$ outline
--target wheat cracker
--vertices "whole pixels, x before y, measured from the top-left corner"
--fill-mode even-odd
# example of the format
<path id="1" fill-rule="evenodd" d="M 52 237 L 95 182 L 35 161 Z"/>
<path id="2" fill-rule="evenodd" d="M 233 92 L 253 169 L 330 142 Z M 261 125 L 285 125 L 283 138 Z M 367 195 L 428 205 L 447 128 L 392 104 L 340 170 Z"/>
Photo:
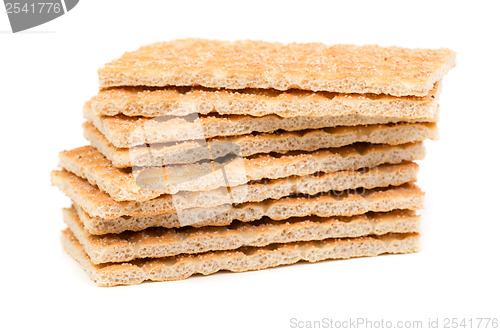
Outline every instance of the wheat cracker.
<path id="1" fill-rule="evenodd" d="M 70 256 L 80 263 L 91 279 L 99 286 L 110 286 L 138 284 L 148 280 L 155 281 L 168 281 L 185 279 L 196 274 L 208 275 L 224 270 L 235 272 L 240 272 L 265 269 L 282 265 L 289 265 L 301 261 L 314 262 L 331 259 L 345 259 L 349 258 L 375 256 L 383 254 L 397 254 L 418 252 L 420 248 L 419 233 L 403 234 L 390 234 L 379 236 L 371 236 L 349 239 L 330 239 L 324 240 L 270 245 L 262 248 L 246 247 L 228 251 L 216 251 L 202 254 L 180 255 L 169 258 L 145 259 L 122 263 L 92 264 L 81 245 L 68 228 L 62 232 L 62 243 L 64 248 Z"/>
<path id="2" fill-rule="evenodd" d="M 434 117 L 437 110 L 438 98 L 441 87 L 441 83 L 436 83 L 427 96 L 421 97 L 408 96 L 398 97 L 376 94 L 343 94 L 327 92 L 315 92 L 296 90 L 285 91 L 252 89 L 239 90 L 211 89 L 196 87 L 168 87 L 162 88 L 140 87 L 126 87 L 102 89 L 90 100 L 93 113 L 97 115 L 112 116 L 117 115 L 154 117 L 163 116 L 183 116 L 194 114 L 247 115 L 257 117 L 274 114 L 283 118 L 296 117 L 342 116 L 354 114 L 369 117 L 377 116 L 384 117 L 397 117 L 407 119 Z"/>
<path id="3" fill-rule="evenodd" d="M 275 220 L 283 220 L 294 217 L 316 216 L 320 217 L 343 216 L 350 216 L 362 214 L 369 212 L 385 212 L 400 209 L 415 210 L 422 209 L 424 205 L 424 193 L 414 184 L 410 183 L 396 187 L 379 188 L 368 190 L 363 188 L 338 192 L 321 193 L 313 196 L 300 194 L 274 200 L 270 199 L 263 201 L 238 204 L 233 206 L 227 205 L 208 208 L 193 208 L 171 213 L 141 217 L 129 216 L 122 216 L 111 219 L 90 216 L 80 207 L 74 203 L 79 216 L 88 231 L 93 234 L 120 233 L 126 231 L 139 231 L 151 227 L 176 228 L 186 226 L 198 227 L 207 226 L 226 226 L 237 220 L 243 222 L 250 222 L 266 217 Z"/>
<path id="4" fill-rule="evenodd" d="M 93 264 L 99 264 L 113 262 L 122 262 L 144 258 L 158 258 L 167 257 L 183 254 L 191 254 L 219 250 L 231 250 L 246 246 L 261 247 L 276 243 L 286 243 L 302 241 L 322 240 L 329 238 L 351 238 L 372 235 L 381 235 L 391 233 L 418 233 L 420 228 L 420 217 L 413 211 L 406 210 L 383 213 L 372 213 L 350 217 L 335 217 L 319 218 L 315 217 L 293 218 L 282 221 L 276 221 L 266 218 L 250 223 L 234 222 L 229 226 L 221 227 L 184 228 L 180 229 L 152 228 L 137 232 L 125 232 L 120 234 L 92 235 L 86 231 L 74 207 L 67 209 L 63 209 L 63 220 L 81 244 Z"/>
<path id="5" fill-rule="evenodd" d="M 82 125 L 84 129 L 84 137 L 116 167 L 123 168 L 136 166 L 143 167 L 194 163 L 208 159 L 216 159 L 232 154 L 245 157 L 261 153 L 284 153 L 292 151 L 312 151 L 327 148 L 336 148 L 360 142 L 395 145 L 422 141 L 426 139 L 438 140 L 438 129 L 435 123 L 401 123 L 389 125 L 378 125 L 343 127 L 327 128 L 295 132 L 280 132 L 269 134 L 254 134 L 232 137 L 224 137 L 208 139 L 203 141 L 187 141 L 178 143 L 162 144 L 155 144 L 130 148 L 116 148 L 106 139 L 104 135 L 88 121 Z"/>
<path id="6" fill-rule="evenodd" d="M 217 164 L 210 162 L 186 165 L 178 165 L 155 168 L 131 169 L 122 169 L 114 167 L 98 150 L 91 146 L 86 146 L 67 151 L 59 152 L 59 166 L 87 180 L 109 194 L 115 201 L 146 201 L 164 194 L 175 194 L 181 191 L 207 191 L 227 187 L 232 188 L 255 180 L 285 178 L 291 176 L 302 176 L 322 172 L 329 173 L 344 170 L 353 170 L 380 165 L 385 163 L 396 164 L 406 161 L 422 159 L 426 153 L 422 143 L 407 143 L 409 144 L 391 146 L 385 145 L 357 144 L 340 148 L 319 150 L 309 153 L 291 153 L 280 155 L 260 155 L 244 158 L 234 158 L 227 163 Z"/>
<path id="7" fill-rule="evenodd" d="M 399 164 L 387 164 L 368 169 L 335 172 L 303 176 L 297 176 L 272 180 L 255 181 L 241 186 L 232 187 L 230 191 L 218 189 L 205 192 L 180 192 L 174 195 L 163 195 L 144 202 L 126 201 L 117 202 L 106 193 L 93 186 L 86 180 L 64 170 L 51 172 L 52 183 L 62 191 L 87 213 L 93 217 L 112 219 L 121 216 L 128 216 L 143 217 L 160 214 L 171 213 L 181 210 L 197 207 L 209 208 L 227 204 L 239 204 L 247 202 L 257 202 L 269 199 L 276 199 L 298 193 L 313 195 L 323 192 L 338 192 L 351 189 L 361 188 L 370 189 L 378 187 L 398 186 L 408 182 L 413 182 L 417 180 L 418 165 L 410 162 Z M 94 234 L 100 234 L 94 229 L 88 229 Z"/>
<path id="8" fill-rule="evenodd" d="M 433 87 L 455 64 L 455 52 L 448 49 L 413 49 L 397 47 L 382 47 L 375 45 L 356 46 L 352 45 L 327 45 L 319 43 L 299 43 L 285 44 L 246 40 L 233 42 L 198 39 L 184 39 L 167 42 L 159 42 L 144 46 L 133 52 L 127 52 L 119 58 L 112 61 L 98 71 L 100 87 L 135 86 L 202 86 L 212 88 L 240 89 L 251 88 L 285 90 L 294 89 L 348 93 L 373 93 L 377 94 L 426 96 Z"/>
<path id="9" fill-rule="evenodd" d="M 102 116 L 96 115 L 91 111 L 90 104 L 86 103 L 84 107 L 84 117 L 94 125 L 106 138 L 112 145 L 118 148 L 128 148 L 148 144 L 175 143 L 190 140 L 204 140 L 217 137 L 246 135 L 258 132 L 263 133 L 271 133 L 280 130 L 291 132 L 312 129 L 332 128 L 342 126 L 357 126 L 375 124 L 386 124 L 404 122 L 414 123 L 431 122 L 437 122 L 438 112 L 431 117 L 411 119 L 407 119 L 396 117 L 367 117 L 354 114 L 342 116 L 300 117 L 284 118 L 273 115 L 258 117 L 233 115 L 229 116 L 199 115 L 194 115 L 183 117 L 158 117 L 154 118 L 136 117 L 129 117 L 121 115 L 111 116 Z"/>

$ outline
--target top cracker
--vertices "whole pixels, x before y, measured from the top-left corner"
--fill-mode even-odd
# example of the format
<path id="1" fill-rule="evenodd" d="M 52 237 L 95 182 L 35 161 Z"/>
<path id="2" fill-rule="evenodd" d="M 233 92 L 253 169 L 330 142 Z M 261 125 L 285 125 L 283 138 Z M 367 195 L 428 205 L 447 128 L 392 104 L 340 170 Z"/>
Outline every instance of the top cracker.
<path id="1" fill-rule="evenodd" d="M 197 86 L 232 89 L 255 88 L 283 90 L 294 89 L 348 93 L 364 93 L 387 94 L 395 96 L 426 96 L 437 81 L 455 65 L 455 52 L 448 49 L 411 49 L 395 47 L 340 45 L 329 46 L 318 43 L 296 44 L 286 44 L 257 41 L 240 41 L 232 42 L 195 39 L 186 39 L 167 42 L 161 42 L 142 47 L 133 52 L 127 52 L 120 58 L 112 61 L 98 71 L 101 88 L 121 86 Z"/>

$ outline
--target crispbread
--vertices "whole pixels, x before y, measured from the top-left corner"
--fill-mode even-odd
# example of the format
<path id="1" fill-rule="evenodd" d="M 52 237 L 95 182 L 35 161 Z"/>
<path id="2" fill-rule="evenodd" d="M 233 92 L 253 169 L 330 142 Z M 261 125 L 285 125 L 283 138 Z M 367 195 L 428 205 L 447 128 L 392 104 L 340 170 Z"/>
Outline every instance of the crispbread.
<path id="1" fill-rule="evenodd" d="M 337 193 L 324 193 L 312 196 L 302 195 L 258 202 L 245 203 L 232 207 L 228 205 L 209 208 L 196 208 L 183 210 L 178 213 L 172 213 L 142 217 L 123 216 L 112 219 L 105 219 L 97 217 L 91 217 L 75 204 L 79 216 L 86 228 L 92 233 L 102 234 L 111 233 L 120 233 L 124 231 L 139 231 L 151 227 L 159 227 L 172 228 L 186 226 L 200 227 L 205 226 L 226 226 L 237 220 L 243 222 L 255 221 L 265 217 L 275 220 L 283 220 L 294 217 L 316 216 L 320 217 L 343 216 L 350 216 L 362 214 L 369 212 L 385 212 L 400 209 L 416 210 L 423 208 L 424 193 L 416 186 L 412 184 L 406 184 L 398 187 L 390 187 L 367 190 L 361 188 L 357 190 L 349 190 Z"/>
<path id="2" fill-rule="evenodd" d="M 132 201 L 116 202 L 106 193 L 91 185 L 86 180 L 66 171 L 52 171 L 52 182 L 77 204 L 91 216 L 112 219 L 121 216 L 127 216 L 144 217 L 157 214 L 171 213 L 180 210 L 197 207 L 207 208 L 227 204 L 240 204 L 246 202 L 256 202 L 268 199 L 278 199 L 292 194 L 301 193 L 312 195 L 322 192 L 337 191 L 359 188 L 371 189 L 378 187 L 396 186 L 409 182 L 414 182 L 417 178 L 418 165 L 414 163 L 405 163 L 394 165 L 382 165 L 369 169 L 354 171 L 343 171 L 304 176 L 254 182 L 241 186 L 233 187 L 229 193 L 225 190 L 220 189 L 204 192 L 181 192 L 174 195 L 164 195 L 141 203 Z M 94 234 L 99 234 L 100 230 L 91 228 L 88 224 L 89 231 Z"/>
<path id="3" fill-rule="evenodd" d="M 234 154 L 245 157 L 261 153 L 285 153 L 291 151 L 312 151 L 325 148 L 334 148 L 348 145 L 358 142 L 364 142 L 376 144 L 387 144 L 394 145 L 422 141 L 426 139 L 438 139 L 438 130 L 435 123 L 401 123 L 390 125 L 380 125 L 358 126 L 327 128 L 296 132 L 248 135 L 207 139 L 206 141 L 189 141 L 167 144 L 156 144 L 131 148 L 115 148 L 89 121 L 83 124 L 85 138 L 118 168 L 171 165 L 176 164 L 188 164 L 197 162 L 207 159 L 217 159 L 230 154 Z"/>
<path id="4" fill-rule="evenodd" d="M 284 221 L 274 221 L 266 218 L 252 223 L 246 223 L 236 222 L 227 227 L 211 227 L 174 229 L 152 228 L 138 232 L 127 232 L 119 234 L 110 234 L 98 236 L 89 234 L 85 229 L 74 208 L 63 209 L 64 221 L 81 244 L 93 264 L 130 261 L 134 259 L 167 257 L 182 254 L 190 254 L 206 252 L 216 250 L 229 250 L 246 246 L 261 247 L 276 243 L 287 243 L 301 241 L 323 240 L 329 238 L 351 238 L 372 235 L 381 235 L 389 233 L 419 233 L 420 219 L 414 212 L 406 210 L 383 213 L 374 213 L 350 217 L 316 218 L 312 217 L 302 218 L 294 218 Z"/>
<path id="5" fill-rule="evenodd" d="M 256 132 L 266 133 L 280 130 L 289 131 L 296 131 L 344 126 L 355 126 L 375 124 L 383 124 L 403 122 L 437 122 L 437 111 L 433 117 L 413 119 L 407 119 L 395 117 L 367 117 L 354 114 L 339 116 L 301 117 L 282 118 L 275 115 L 269 115 L 261 117 L 257 117 L 234 115 L 227 116 L 201 115 L 194 115 L 183 117 L 158 117 L 154 118 L 136 117 L 129 117 L 121 115 L 111 116 L 97 116 L 91 110 L 88 102 L 84 106 L 84 117 L 91 122 L 107 139 L 113 145 L 118 148 L 128 148 L 140 145 L 175 142 L 190 140 L 203 140 L 215 137 L 244 135 Z"/>
<path id="6" fill-rule="evenodd" d="M 112 88 L 100 90 L 91 100 L 91 107 L 94 114 L 109 116 L 117 115 L 154 117 L 161 116 L 184 116 L 195 113 L 200 114 L 217 113 L 223 115 L 247 115 L 260 117 L 266 115 L 274 114 L 284 118 L 302 116 L 307 117 L 330 116 L 338 116 L 354 114 L 365 116 L 376 116 L 409 118 L 425 118 L 434 117 L 437 110 L 437 102 L 441 84 L 437 83 L 426 97 L 416 97 L 412 96 L 400 97 L 372 94 L 344 94 L 295 90 L 284 91 L 251 89 L 234 91 L 222 89 L 218 90 L 195 87 L 168 87 L 162 88 L 134 87 Z"/>
<path id="7" fill-rule="evenodd" d="M 99 286 L 110 286 L 138 284 L 147 280 L 158 281 L 165 281 L 185 279 L 195 274 L 209 275 L 224 270 L 239 272 L 257 270 L 295 263 L 301 261 L 313 262 L 330 259 L 343 259 L 367 256 L 375 256 L 387 253 L 395 254 L 400 253 L 411 253 L 420 251 L 419 233 L 405 234 L 393 234 L 347 239 L 329 239 L 325 240 L 272 245 L 261 248 L 246 247 L 228 251 L 216 251 L 202 254 L 182 255 L 166 258 L 136 260 L 125 263 L 111 263 L 96 265 L 92 264 L 81 245 L 68 228 L 62 234 L 62 242 L 65 249 L 74 259 L 78 261 L 94 282 Z"/>
<path id="8" fill-rule="evenodd" d="M 127 86 L 198 86 L 234 89 L 255 88 L 285 90 L 294 89 L 348 93 L 363 93 L 388 94 L 396 96 L 412 95 L 419 96 L 427 95 L 435 83 L 443 77 L 455 64 L 455 52 L 447 49 L 410 49 L 395 47 L 340 45 L 330 46 L 318 43 L 296 44 L 286 44 L 257 41 L 241 41 L 231 42 L 196 39 L 185 39 L 156 43 L 142 47 L 135 51 L 125 53 L 121 58 L 113 60 L 98 71 L 100 87 Z"/>
<path id="9" fill-rule="evenodd" d="M 382 145 L 358 144 L 340 148 L 320 150 L 309 153 L 292 153 L 280 155 L 260 155 L 244 158 L 237 158 L 220 167 L 210 163 L 206 163 L 141 169 L 134 171 L 116 168 L 100 153 L 94 147 L 86 146 L 69 151 L 62 151 L 59 155 L 59 166 L 87 180 L 109 194 L 115 201 L 145 201 L 159 196 L 163 194 L 174 194 L 180 191 L 206 191 L 228 186 L 233 187 L 255 180 L 284 178 L 295 175 L 301 176 L 322 172 L 328 173 L 343 170 L 354 170 L 366 167 L 372 167 L 386 163 L 395 164 L 405 161 L 422 159 L 426 153 L 422 143 L 410 143 L 396 146 Z"/>

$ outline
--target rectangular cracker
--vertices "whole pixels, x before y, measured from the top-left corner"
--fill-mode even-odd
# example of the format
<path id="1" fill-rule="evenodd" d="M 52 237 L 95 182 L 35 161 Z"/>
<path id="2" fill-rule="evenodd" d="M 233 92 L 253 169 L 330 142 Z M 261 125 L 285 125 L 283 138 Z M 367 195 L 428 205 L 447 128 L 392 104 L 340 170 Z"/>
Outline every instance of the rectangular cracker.
<path id="1" fill-rule="evenodd" d="M 372 94 L 343 94 L 327 92 L 315 92 L 296 90 L 285 91 L 250 89 L 235 91 L 222 89 L 218 90 L 196 87 L 168 87 L 162 88 L 140 87 L 129 87 L 102 89 L 90 100 L 93 113 L 97 115 L 112 116 L 117 115 L 154 117 L 163 116 L 184 116 L 192 114 L 203 114 L 216 113 L 222 115 L 247 115 L 257 117 L 273 114 L 284 118 L 295 117 L 343 116 L 353 114 L 369 117 L 397 117 L 406 119 L 425 118 L 434 117 L 437 111 L 438 97 L 441 87 L 437 82 L 427 96 L 421 97 L 408 96 L 400 97 Z"/>
<path id="2" fill-rule="evenodd" d="M 84 106 L 84 117 L 94 125 L 106 138 L 112 145 L 118 148 L 128 148 L 148 144 L 154 144 L 176 142 L 191 140 L 204 140 L 216 137 L 245 135 L 257 132 L 264 133 L 270 133 L 282 130 L 291 132 L 312 129 L 330 128 L 342 126 L 354 126 L 376 124 L 384 124 L 404 122 L 437 122 L 437 111 L 434 117 L 425 118 L 407 119 L 396 117 L 368 117 L 352 114 L 335 117 L 330 116 L 312 117 L 300 117 L 282 118 L 275 115 L 269 115 L 261 117 L 256 117 L 236 115 L 225 116 L 201 115 L 194 114 L 186 117 L 158 117 L 154 118 L 136 117 L 129 117 L 121 115 L 111 116 L 101 116 L 94 114 L 91 110 L 88 102 Z"/>
<path id="3" fill-rule="evenodd" d="M 320 150 L 309 153 L 291 153 L 280 155 L 260 155 L 244 158 L 236 158 L 225 164 L 202 163 L 198 164 L 168 166 L 156 168 L 137 169 L 133 170 L 116 168 L 94 147 L 86 146 L 67 151 L 59 152 L 59 166 L 87 180 L 109 194 L 115 201 L 146 201 L 164 194 L 175 194 L 181 191 L 207 191 L 219 188 L 235 187 L 255 180 L 285 178 L 291 176 L 302 176 L 322 172 L 330 173 L 342 170 L 354 170 L 366 167 L 371 167 L 387 163 L 395 164 L 407 161 L 423 159 L 426 152 L 422 143 L 410 143 L 402 145 L 380 145 L 358 144 L 335 149 L 328 149 Z"/>
<path id="4" fill-rule="evenodd" d="M 286 221 L 274 221 L 266 218 L 250 223 L 235 222 L 226 227 L 212 227 L 172 229 L 160 228 L 151 228 L 138 232 L 127 232 L 119 234 L 111 234 L 96 236 L 87 232 L 74 207 L 67 209 L 63 209 L 63 220 L 81 244 L 93 264 L 130 261 L 135 259 L 168 257 L 183 254 L 193 254 L 211 251 L 230 250 L 248 246 L 261 247 L 277 243 L 284 243 L 319 240 L 330 238 L 352 238 L 373 235 L 382 235 L 390 233 L 418 233 L 420 228 L 420 217 L 416 215 L 414 211 L 403 210 L 384 213 L 372 213 L 350 217 L 331 217 L 323 218 L 311 217 L 286 219 Z"/>
<path id="5" fill-rule="evenodd" d="M 162 144 L 155 144 L 130 148 L 117 148 L 110 143 L 101 132 L 90 123 L 89 121 L 83 124 L 85 138 L 105 156 L 115 167 L 122 168 L 135 166 L 142 167 L 195 163 L 207 159 L 216 159 L 232 154 L 245 157 L 261 153 L 285 153 L 291 151 L 312 151 L 327 148 L 336 148 L 360 142 L 395 145 L 422 141 L 426 139 L 438 139 L 438 129 L 435 123 L 403 123 L 384 125 L 374 125 L 326 128 L 296 132 L 289 132 L 266 134 L 254 134 L 231 137 L 223 137 L 213 138 L 201 141 L 186 141 L 178 143 Z"/>
<path id="6" fill-rule="evenodd" d="M 269 199 L 276 199 L 298 193 L 313 195 L 323 192 L 337 192 L 352 189 L 361 188 L 370 189 L 378 187 L 398 186 L 408 182 L 413 182 L 417 181 L 418 164 L 409 162 L 395 165 L 387 164 L 368 169 L 343 171 L 271 180 L 257 181 L 237 187 L 232 187 L 230 192 L 220 189 L 204 192 L 180 192 L 174 195 L 163 195 L 145 202 L 126 201 L 118 202 L 114 200 L 106 193 L 93 186 L 86 180 L 66 171 L 55 171 L 51 173 L 52 182 L 86 212 L 91 216 L 111 219 L 123 216 L 145 217 L 157 214 L 163 214 L 196 207 L 208 208 L 228 204 L 239 204 L 247 202 L 257 202 Z M 88 229 L 95 234 L 97 230 Z"/>
<path id="7" fill-rule="evenodd" d="M 273 220 L 283 220 L 294 217 L 300 217 L 315 216 L 322 217 L 359 215 L 370 212 L 385 212 L 400 209 L 415 210 L 422 209 L 424 205 L 424 193 L 416 186 L 410 183 L 396 187 L 390 187 L 367 190 L 363 188 L 341 192 L 322 193 L 314 196 L 298 195 L 272 200 L 239 204 L 234 206 L 227 205 L 210 208 L 194 208 L 172 213 L 142 217 L 122 216 L 112 219 L 107 219 L 96 217 L 91 217 L 82 210 L 79 206 L 75 205 L 79 216 L 88 231 L 93 234 L 120 233 L 126 231 L 138 231 L 153 227 L 173 228 L 187 226 L 199 227 L 206 226 L 226 226 L 237 220 L 243 222 L 250 222 L 267 217 Z"/>
<path id="8" fill-rule="evenodd" d="M 99 286 L 110 286 L 138 284 L 148 280 L 155 281 L 168 281 L 185 279 L 196 274 L 208 275 L 224 270 L 235 272 L 258 270 L 284 265 L 294 264 L 300 261 L 315 262 L 330 259 L 342 259 L 373 256 L 384 254 L 414 253 L 420 250 L 419 233 L 403 234 L 393 234 L 347 239 L 329 239 L 325 240 L 272 245 L 260 248 L 246 247 L 228 251 L 218 251 L 200 254 L 180 255 L 169 258 L 145 259 L 122 263 L 92 264 L 81 245 L 68 228 L 62 234 L 62 245 L 71 257 L 78 261 L 94 282 Z"/>
<path id="9" fill-rule="evenodd" d="M 411 95 L 426 96 L 435 84 L 455 65 L 455 52 L 448 49 L 412 49 L 397 47 L 382 47 L 375 45 L 358 46 L 352 45 L 325 45 L 320 43 L 286 44 L 247 40 L 234 42 L 196 39 L 186 39 L 150 44 L 132 52 L 126 52 L 121 58 L 113 60 L 98 71 L 100 87 L 133 86 L 197 86 L 234 89 L 255 88 L 285 90 L 294 89 L 348 93 L 370 93 L 400 96 Z"/>

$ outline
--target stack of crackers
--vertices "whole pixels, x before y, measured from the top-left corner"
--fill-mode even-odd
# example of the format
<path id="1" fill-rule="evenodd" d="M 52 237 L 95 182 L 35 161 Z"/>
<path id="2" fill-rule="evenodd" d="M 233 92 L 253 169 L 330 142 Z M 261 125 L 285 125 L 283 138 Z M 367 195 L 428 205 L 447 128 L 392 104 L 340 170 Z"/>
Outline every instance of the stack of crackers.
<path id="1" fill-rule="evenodd" d="M 63 211 L 66 228 L 62 237 L 64 247 L 100 287 L 182 279 L 198 274 L 209 275 L 221 270 L 240 271 L 257 270 L 304 261 L 310 262 L 385 254 L 413 253 L 419 250 L 419 217 L 415 211 L 423 207 L 423 193 L 415 184 L 418 168 L 414 161 L 423 159 L 425 152 L 422 140 L 437 138 L 438 99 L 441 77 L 455 65 L 455 53 L 447 49 L 409 49 L 393 47 L 309 44 L 283 44 L 252 41 L 229 42 L 190 39 L 153 44 L 125 54 L 99 70 L 100 90 L 84 107 L 84 135 L 91 145 L 60 153 L 59 170 L 52 172 L 52 183 L 73 200 L 73 205 Z"/>

